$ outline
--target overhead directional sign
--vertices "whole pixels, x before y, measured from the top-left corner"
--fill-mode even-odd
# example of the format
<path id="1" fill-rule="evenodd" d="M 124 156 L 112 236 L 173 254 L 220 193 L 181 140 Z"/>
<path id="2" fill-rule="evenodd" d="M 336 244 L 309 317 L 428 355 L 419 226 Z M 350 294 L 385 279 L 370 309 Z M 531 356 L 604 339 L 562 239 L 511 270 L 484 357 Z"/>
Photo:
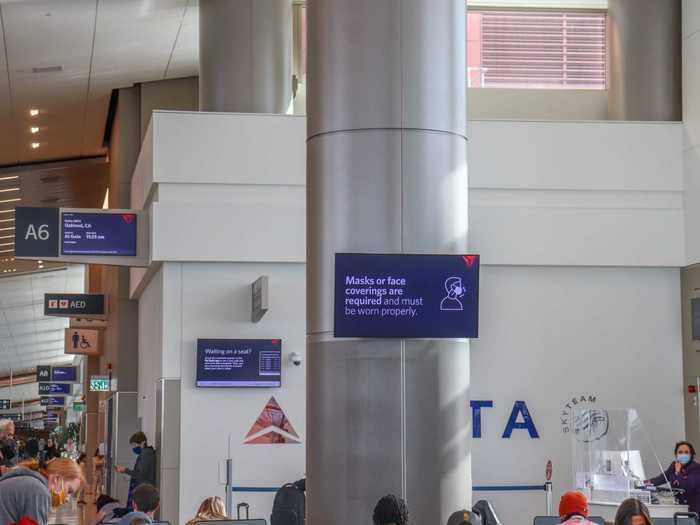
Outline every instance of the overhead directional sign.
<path id="1" fill-rule="evenodd" d="M 68 208 L 43 208 L 17 207 L 15 211 L 16 215 L 16 258 L 63 262 L 112 265 L 131 267 L 145 267 L 149 265 L 148 248 L 148 238 L 149 234 L 148 221 L 140 210 L 120 209 Z"/>
<path id="2" fill-rule="evenodd" d="M 79 316 L 83 317 L 88 316 L 104 317 L 105 313 L 105 296 L 101 294 L 50 294 L 45 294 L 44 301 L 44 315 L 48 316 L 71 317 Z"/>
<path id="3" fill-rule="evenodd" d="M 40 402 L 41 406 L 65 406 L 65 397 L 61 396 L 40 396 Z"/>
<path id="4" fill-rule="evenodd" d="M 63 382 L 74 383 L 78 381 L 78 368 L 75 366 L 59 366 L 51 368 L 51 382 Z"/>
<path id="5" fill-rule="evenodd" d="M 70 395 L 72 390 L 72 385 L 69 383 L 39 383 L 39 394 L 44 395 Z"/>
<path id="6" fill-rule="evenodd" d="M 58 257 L 59 253 L 59 208 L 16 207 L 15 212 L 15 256 L 32 258 L 53 257 Z"/>
<path id="7" fill-rule="evenodd" d="M 69 328 L 65 330 L 65 353 L 68 354 L 95 355 L 99 355 L 100 351 L 99 343 L 100 333 L 98 330 L 83 329 L 73 329 Z"/>
<path id="8" fill-rule="evenodd" d="M 137 215 L 133 213 L 107 213 L 100 210 L 93 212 L 65 212 L 61 214 L 62 222 L 61 255 L 114 256 L 137 256 Z"/>
<path id="9" fill-rule="evenodd" d="M 37 381 L 51 381 L 51 366 L 43 365 L 39 365 L 41 366 L 37 366 Z"/>
<path id="10" fill-rule="evenodd" d="M 0 399 L 0 410 L 7 410 L 11 408 L 11 400 L 9 399 Z"/>

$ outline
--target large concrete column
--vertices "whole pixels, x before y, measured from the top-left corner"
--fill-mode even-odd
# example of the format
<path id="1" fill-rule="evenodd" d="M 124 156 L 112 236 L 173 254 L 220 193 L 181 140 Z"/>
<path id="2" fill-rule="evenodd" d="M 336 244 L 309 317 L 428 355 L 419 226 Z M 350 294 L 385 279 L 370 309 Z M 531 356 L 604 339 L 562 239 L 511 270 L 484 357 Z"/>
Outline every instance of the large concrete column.
<path id="1" fill-rule="evenodd" d="M 467 249 L 466 34 L 466 3 L 462 0 L 309 0 L 308 141 L 308 316 L 309 349 L 308 386 L 308 450 L 307 469 L 310 525 L 348 525 L 371 519 L 371 511 L 378 498 L 389 492 L 406 497 L 414 523 L 444 524 L 452 511 L 468 507 L 471 499 L 470 428 L 468 405 L 469 371 L 469 343 L 464 340 L 345 340 L 332 338 L 334 253 L 339 252 L 433 253 L 465 253 Z"/>
<path id="2" fill-rule="evenodd" d="M 199 97 L 201 111 L 265 113 L 287 113 L 292 100 L 292 71 L 291 67 L 292 53 L 292 0 L 199 0 L 200 52 Z"/>
<path id="3" fill-rule="evenodd" d="M 608 17 L 609 57 L 609 117 L 614 120 L 663 121 L 682 121 L 681 39 L 682 35 L 681 0 L 609 0 Z"/>

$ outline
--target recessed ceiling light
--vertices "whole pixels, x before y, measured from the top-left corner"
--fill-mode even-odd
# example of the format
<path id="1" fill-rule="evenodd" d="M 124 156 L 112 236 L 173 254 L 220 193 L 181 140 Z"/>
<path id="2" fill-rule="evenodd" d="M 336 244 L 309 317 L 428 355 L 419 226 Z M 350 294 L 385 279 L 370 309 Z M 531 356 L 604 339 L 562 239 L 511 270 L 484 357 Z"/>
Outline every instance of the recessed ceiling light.
<path id="1" fill-rule="evenodd" d="M 14 188 L 0 189 L 0 193 L 4 193 L 13 192 L 19 191 L 20 189 L 21 188 L 18 187 Z"/>
<path id="2" fill-rule="evenodd" d="M 30 127 L 30 132 L 33 134 L 35 134 L 39 132 L 40 130 L 40 128 L 35 126 L 31 126 L 33 127 Z"/>
<path id="3" fill-rule="evenodd" d="M 38 149 L 40 147 L 40 143 L 38 142 L 32 142 L 31 145 L 32 149 Z"/>
<path id="4" fill-rule="evenodd" d="M 29 115 L 32 117 L 35 117 L 39 115 L 39 110 L 35 108 L 31 108 L 29 111 Z"/>
<path id="5" fill-rule="evenodd" d="M 10 203 L 15 202 L 17 202 L 21 200 L 20 198 L 14 198 L 12 199 L 0 200 L 0 204 Z"/>
<path id="6" fill-rule="evenodd" d="M 4 181 L 15 180 L 19 179 L 19 176 L 8 176 L 6 177 L 0 177 L 0 182 Z"/>

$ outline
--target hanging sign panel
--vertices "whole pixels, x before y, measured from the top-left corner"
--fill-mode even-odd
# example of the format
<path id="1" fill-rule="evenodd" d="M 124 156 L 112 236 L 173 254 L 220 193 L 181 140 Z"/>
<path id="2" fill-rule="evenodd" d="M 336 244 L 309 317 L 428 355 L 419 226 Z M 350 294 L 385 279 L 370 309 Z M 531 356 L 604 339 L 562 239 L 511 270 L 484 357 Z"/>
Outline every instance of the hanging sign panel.
<path id="1" fill-rule="evenodd" d="M 39 387 L 38 387 L 40 395 L 70 395 L 72 390 L 72 385 L 69 383 L 39 383 Z"/>
<path id="2" fill-rule="evenodd" d="M 51 381 L 56 382 L 64 382 L 73 383 L 78 381 L 78 368 L 75 366 L 58 366 L 54 367 L 47 367 L 50 368 Z"/>
<path id="3" fill-rule="evenodd" d="M 44 299 L 44 316 L 70 317 L 91 316 L 104 317 L 105 313 L 105 296 L 101 294 L 45 294 Z"/>
<path id="4" fill-rule="evenodd" d="M 7 410 L 11 408 L 11 400 L 9 399 L 0 399 L 0 410 Z"/>
<path id="5" fill-rule="evenodd" d="M 41 406 L 65 406 L 65 397 L 61 396 L 40 396 L 40 402 Z"/>
<path id="6" fill-rule="evenodd" d="M 145 267 L 149 265 L 148 250 L 148 215 L 138 210 L 121 209 L 61 208 L 46 208 L 18 207 L 15 210 L 16 218 L 16 258 L 26 259 L 135 267 Z"/>
<path id="7" fill-rule="evenodd" d="M 65 354 L 95 355 L 99 355 L 100 351 L 99 344 L 99 337 L 100 333 L 98 330 L 82 329 L 73 329 L 69 328 L 65 330 Z"/>
<path id="8" fill-rule="evenodd" d="M 59 247 L 59 208 L 16 207 L 15 212 L 15 257 L 39 258 L 58 257 Z"/>
<path id="9" fill-rule="evenodd" d="M 41 382 L 42 381 L 51 381 L 51 366 L 43 365 L 38 365 L 37 368 L 37 381 Z"/>
<path id="10" fill-rule="evenodd" d="M 62 232 L 61 243 L 61 255 L 116 256 L 137 256 L 137 215 L 132 213 L 98 213 L 76 212 L 62 212 L 61 217 Z"/>
<path id="11" fill-rule="evenodd" d="M 335 337 L 397 338 L 478 338 L 479 255 L 415 255 L 393 254 L 337 254 L 335 261 Z"/>

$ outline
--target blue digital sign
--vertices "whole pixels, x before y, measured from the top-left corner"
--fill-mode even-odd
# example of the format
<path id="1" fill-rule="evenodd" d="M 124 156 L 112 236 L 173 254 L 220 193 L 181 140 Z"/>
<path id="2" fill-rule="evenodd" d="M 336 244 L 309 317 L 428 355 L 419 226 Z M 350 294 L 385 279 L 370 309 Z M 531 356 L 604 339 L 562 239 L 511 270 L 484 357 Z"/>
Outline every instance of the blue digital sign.
<path id="1" fill-rule="evenodd" d="M 201 387 L 251 387 L 268 388 L 281 386 L 281 340 L 239 340 L 199 339 L 197 345 L 197 369 L 196 386 Z"/>
<path id="2" fill-rule="evenodd" d="M 105 213 L 63 212 L 62 217 L 62 228 L 61 251 L 62 255 L 107 256 L 137 256 L 137 216 L 132 213 Z"/>
<path id="3" fill-rule="evenodd" d="M 51 380 L 57 382 L 77 382 L 77 367 L 73 366 L 64 366 L 60 367 L 51 367 Z"/>
<path id="4" fill-rule="evenodd" d="M 39 394 L 43 395 L 56 394 L 63 394 L 67 395 L 71 394 L 72 385 L 68 383 L 39 383 Z"/>
<path id="5" fill-rule="evenodd" d="M 395 338 L 478 338 L 478 309 L 480 260 L 478 255 L 415 255 L 393 254 L 337 254 L 335 260 L 335 337 Z"/>
<path id="6" fill-rule="evenodd" d="M 40 396 L 40 406 L 65 406 L 65 397 L 53 396 Z"/>

